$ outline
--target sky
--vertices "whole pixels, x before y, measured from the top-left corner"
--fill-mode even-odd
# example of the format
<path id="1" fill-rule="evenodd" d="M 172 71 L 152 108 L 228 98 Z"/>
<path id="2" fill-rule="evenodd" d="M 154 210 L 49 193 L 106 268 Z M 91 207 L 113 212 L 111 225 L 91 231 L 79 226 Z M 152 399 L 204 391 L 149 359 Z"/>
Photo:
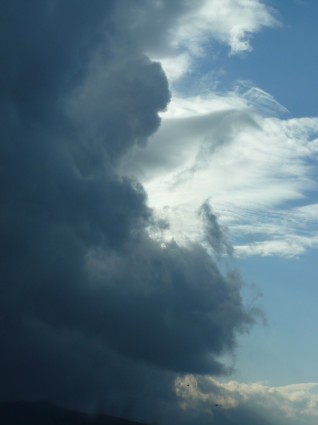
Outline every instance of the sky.
<path id="1" fill-rule="evenodd" d="M 316 45 L 318 4 L 313 0 L 264 1 L 260 0 L 93 0 L 89 2 L 82 0 L 5 0 L 1 2 L 0 143 L 1 202 L 0 325 L 0 400 L 49 400 L 67 407 L 108 413 L 154 424 L 204 424 L 315 425 L 318 417 L 318 388 L 316 323 L 318 226 L 317 173 L 318 138 Z"/>

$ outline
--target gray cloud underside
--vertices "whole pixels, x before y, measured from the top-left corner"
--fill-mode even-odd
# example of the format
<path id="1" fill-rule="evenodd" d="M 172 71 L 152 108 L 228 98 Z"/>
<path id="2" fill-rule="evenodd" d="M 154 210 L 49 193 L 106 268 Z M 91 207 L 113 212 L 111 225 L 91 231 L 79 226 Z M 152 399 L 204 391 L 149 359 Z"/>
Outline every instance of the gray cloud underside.
<path id="1" fill-rule="evenodd" d="M 110 412 L 147 420 L 155 419 L 164 410 L 165 421 L 180 414 L 172 384 L 178 373 L 222 373 L 227 370 L 218 357 L 235 349 L 236 333 L 247 330 L 254 320 L 253 314 L 245 309 L 240 294 L 241 280 L 235 273 L 225 275 L 201 246 L 192 243 L 186 249 L 173 242 L 163 247 L 148 236 L 147 228 L 156 225 L 142 186 L 137 181 L 118 175 L 117 167 L 122 157 L 137 144 L 144 144 L 161 123 L 157 113 L 166 107 L 170 96 L 166 79 L 159 64 L 150 62 L 141 52 L 134 36 L 129 43 L 129 17 L 123 15 L 127 2 L 95 1 L 10 1 L 1 3 L 1 123 L 0 128 L 1 220 L 0 395 L 2 399 L 43 398 L 83 408 L 101 406 Z M 206 221 L 212 220 L 209 236 L 211 245 L 216 249 L 223 244 L 223 237 L 214 217 L 205 210 Z M 133 2 L 138 17 L 143 7 L 150 8 L 150 2 Z M 172 16 L 177 19 L 182 2 L 176 2 Z"/>

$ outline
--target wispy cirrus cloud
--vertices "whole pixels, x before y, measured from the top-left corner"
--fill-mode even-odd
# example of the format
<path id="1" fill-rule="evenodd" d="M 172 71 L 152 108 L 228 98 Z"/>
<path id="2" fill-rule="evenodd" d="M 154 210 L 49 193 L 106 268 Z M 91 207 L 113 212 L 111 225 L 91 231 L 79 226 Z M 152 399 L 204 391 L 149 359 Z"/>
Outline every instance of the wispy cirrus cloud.
<path id="1" fill-rule="evenodd" d="M 313 229 L 317 221 L 315 202 L 312 196 L 317 190 L 314 165 L 318 155 L 318 118 L 288 118 L 280 115 L 287 112 L 270 95 L 252 85 L 240 85 L 233 91 L 222 95 L 212 94 L 198 96 L 191 98 L 173 98 L 171 106 L 163 115 L 163 123 L 160 130 L 153 138 L 145 151 L 135 153 L 135 158 L 130 158 L 131 172 L 137 172 L 144 183 L 151 205 L 162 215 L 172 222 L 166 236 L 184 240 L 193 238 L 200 239 L 200 223 L 197 212 L 202 204 L 208 199 L 220 221 L 227 228 L 238 255 L 267 255 L 276 254 L 290 256 L 296 255 L 317 244 L 317 232 Z"/>

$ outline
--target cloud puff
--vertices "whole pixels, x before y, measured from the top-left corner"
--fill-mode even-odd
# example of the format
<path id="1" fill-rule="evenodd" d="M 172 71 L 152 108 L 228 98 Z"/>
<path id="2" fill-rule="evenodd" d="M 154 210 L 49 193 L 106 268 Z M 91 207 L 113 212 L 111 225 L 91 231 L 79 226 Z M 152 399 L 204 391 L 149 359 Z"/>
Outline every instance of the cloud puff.
<path id="1" fill-rule="evenodd" d="M 251 424 L 256 423 L 267 425 L 276 424 L 313 424 L 317 422 L 318 384 L 314 383 L 296 384 L 279 387 L 271 387 L 261 383 L 255 383 L 245 384 L 234 381 L 226 382 L 221 382 L 209 377 L 197 377 L 189 375 L 183 378 L 177 378 L 175 385 L 176 391 L 184 410 L 198 417 L 204 412 L 203 418 L 209 418 L 212 424 L 229 424 L 235 421 Z"/>
<path id="2" fill-rule="evenodd" d="M 129 28 L 132 39 L 150 53 L 159 54 L 164 57 L 168 53 L 172 54 L 179 50 L 184 50 L 196 55 L 202 53 L 208 39 L 212 43 L 217 40 L 229 46 L 233 53 L 250 50 L 249 37 L 263 28 L 278 24 L 274 11 L 267 5 L 258 0 L 199 0 L 195 4 L 187 1 L 177 0 L 173 3 L 164 0 L 152 1 L 143 1 L 142 9 L 136 0 L 128 4 L 122 3 L 118 6 L 119 12 L 117 16 L 120 28 L 125 32 Z"/>
<path id="3" fill-rule="evenodd" d="M 237 1 L 229 0 L 224 1 L 214 0 L 203 1 L 195 13 L 184 16 L 176 33 L 176 37 L 173 42 L 176 46 L 182 46 L 186 43 L 189 50 L 195 53 L 200 53 L 200 49 L 207 39 L 218 40 L 229 45 L 232 53 L 240 52 L 251 49 L 248 39 L 251 34 L 256 32 L 263 27 L 274 25 L 276 22 L 269 8 L 259 1 L 252 0 L 252 1 L 241 0 Z"/>
<path id="4" fill-rule="evenodd" d="M 174 11 L 179 10 L 182 4 L 184 13 L 177 15 L 174 24 L 167 28 L 164 20 L 161 24 L 167 29 L 169 40 L 164 50 L 149 49 L 150 56 L 159 58 L 170 81 L 174 82 L 193 70 L 195 61 L 208 54 L 212 55 L 217 42 L 228 47 L 232 55 L 252 50 L 250 40 L 253 34 L 267 27 L 279 25 L 273 9 L 258 0 L 200 0 L 195 3 L 185 2 L 174 2 Z M 165 1 L 154 2 L 158 16 L 162 17 L 162 9 L 169 13 L 169 17 L 166 21 L 170 24 L 173 14 Z"/>
<path id="5" fill-rule="evenodd" d="M 199 58 L 206 55 L 208 46 L 211 55 L 218 44 L 227 45 L 230 54 L 238 54 L 252 50 L 250 40 L 253 35 L 264 28 L 280 25 L 273 9 L 259 0 L 198 0 L 194 2 L 179 0 L 172 2 L 165 0 L 144 0 L 141 6 L 138 1 L 133 0 L 129 2 L 117 2 L 115 11 L 117 28 L 117 33 L 125 43 L 131 46 L 137 45 L 153 59 L 160 61 L 168 77 L 170 82 L 175 82 L 192 70 Z"/>

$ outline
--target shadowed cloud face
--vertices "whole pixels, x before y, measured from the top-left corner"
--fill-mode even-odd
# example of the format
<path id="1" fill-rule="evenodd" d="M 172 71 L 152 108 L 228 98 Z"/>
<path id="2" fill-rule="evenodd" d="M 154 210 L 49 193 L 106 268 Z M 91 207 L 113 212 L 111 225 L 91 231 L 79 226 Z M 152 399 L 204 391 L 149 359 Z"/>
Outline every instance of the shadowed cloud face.
<path id="1" fill-rule="evenodd" d="M 183 248 L 172 241 L 164 246 L 149 237 L 148 229 L 156 226 L 156 220 L 147 205 L 145 192 L 138 182 L 116 173 L 119 160 L 136 144 L 143 144 L 160 125 L 158 113 L 166 107 L 170 96 L 166 79 L 159 64 L 150 62 L 135 44 L 125 42 L 129 37 L 129 27 L 124 38 L 120 7 L 109 1 L 30 1 L 3 1 L 2 6 L 0 131 L 1 149 L 1 233 L 0 394 L 2 399 L 45 398 L 83 408 L 101 403 L 107 409 L 118 413 L 147 419 L 164 405 L 168 415 L 177 399 L 172 385 L 177 373 L 221 373 L 227 370 L 218 357 L 234 350 L 236 333 L 246 330 L 253 322 L 253 316 L 242 306 L 239 277 L 234 273 L 225 275 L 201 246 L 193 244 Z M 207 239 L 213 249 L 224 245 L 223 236 L 214 216 L 205 208 L 204 213 L 209 234 Z"/>

